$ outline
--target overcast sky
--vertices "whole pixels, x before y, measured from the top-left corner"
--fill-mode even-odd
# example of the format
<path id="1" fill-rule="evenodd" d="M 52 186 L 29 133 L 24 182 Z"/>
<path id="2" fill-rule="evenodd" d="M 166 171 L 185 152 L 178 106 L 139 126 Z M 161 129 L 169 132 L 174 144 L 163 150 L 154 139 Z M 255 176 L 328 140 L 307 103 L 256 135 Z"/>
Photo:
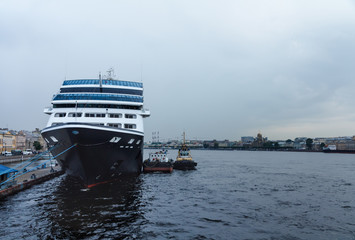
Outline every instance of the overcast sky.
<path id="1" fill-rule="evenodd" d="M 50 105 L 51 98 L 59 89 L 64 79 L 97 78 L 99 73 L 113 67 L 120 80 L 144 81 L 145 107 L 150 109 L 151 117 L 145 120 L 145 141 L 151 140 L 152 132 L 159 131 L 160 139 L 180 139 L 183 131 L 192 139 L 221 139 L 239 140 L 241 136 L 255 136 L 259 131 L 270 139 L 285 139 L 299 137 L 355 136 L 355 0 L 349 0 L 223 0 L 219 1 L 199 0 L 167 0 L 137 1 L 133 0 L 33 1 L 1 0 L 0 5 L 0 126 L 18 130 L 25 129 L 44 128 L 49 117 L 43 113 L 43 108 Z"/>

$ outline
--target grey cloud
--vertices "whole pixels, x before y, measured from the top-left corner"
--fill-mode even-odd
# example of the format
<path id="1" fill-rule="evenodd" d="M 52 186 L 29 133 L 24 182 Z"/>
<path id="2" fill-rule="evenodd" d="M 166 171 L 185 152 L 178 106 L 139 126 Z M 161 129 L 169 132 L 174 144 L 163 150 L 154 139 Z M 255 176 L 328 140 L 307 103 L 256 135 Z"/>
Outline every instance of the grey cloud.
<path id="1" fill-rule="evenodd" d="M 302 1 L 256 1 L 128 1 L 65 1 L 55 2 L 29 1 L 19 6 L 17 2 L 2 2 L 0 10 L 0 69 L 0 76 L 3 92 L 0 96 L 1 107 L 1 111 L 0 126 L 8 126 L 15 129 L 44 128 L 47 118 L 42 112 L 42 108 L 49 105 L 52 94 L 56 93 L 65 78 L 93 78 L 113 65 L 120 79 L 140 80 L 143 75 L 146 107 L 150 108 L 152 116 L 146 120 L 146 137 L 149 141 L 152 131 L 160 131 L 161 137 L 181 136 L 181 131 L 186 130 L 190 136 L 200 138 L 237 139 L 244 135 L 256 134 L 259 129 L 272 138 L 282 138 L 306 135 L 312 136 L 334 134 L 337 128 L 334 124 L 334 116 L 338 116 L 338 135 L 353 135 L 355 129 L 348 123 L 355 118 L 351 114 L 354 103 L 352 99 L 355 32 L 352 27 L 355 22 L 355 10 L 353 1 Z M 24 121 L 22 115 L 31 116 Z"/>

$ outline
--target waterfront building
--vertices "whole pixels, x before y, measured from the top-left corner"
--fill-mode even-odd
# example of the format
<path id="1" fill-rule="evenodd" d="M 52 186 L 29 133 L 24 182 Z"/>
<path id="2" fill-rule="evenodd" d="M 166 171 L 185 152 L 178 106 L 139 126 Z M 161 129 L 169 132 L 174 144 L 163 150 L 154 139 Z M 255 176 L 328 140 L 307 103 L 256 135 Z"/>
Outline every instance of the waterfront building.
<path id="1" fill-rule="evenodd" d="M 351 140 L 352 141 L 341 142 L 337 144 L 336 143 L 337 149 L 338 150 L 355 150 L 355 142 Z"/>
<path id="2" fill-rule="evenodd" d="M 45 141 L 42 136 L 41 137 L 40 131 L 37 127 L 34 131 L 23 131 L 23 135 L 24 134 L 26 138 L 25 143 L 25 149 L 28 149 L 35 150 L 33 146 L 34 142 L 37 141 L 43 146 L 43 151 L 46 150 L 46 145 Z"/>
<path id="3" fill-rule="evenodd" d="M 15 136 L 16 136 L 16 150 L 20 150 L 24 151 L 26 148 L 26 136 L 23 131 L 19 131 Z"/>
<path id="4" fill-rule="evenodd" d="M 6 129 L 7 130 L 0 130 L 0 142 L 1 152 L 2 152 L 6 151 L 11 152 L 11 150 L 15 150 L 16 148 L 16 136 L 11 133 L 11 132 Z"/>
<path id="5" fill-rule="evenodd" d="M 1 152 L 5 151 L 4 148 L 5 144 L 4 143 L 4 134 L 8 131 L 2 130 L 0 130 L 0 142 Z"/>
<path id="6" fill-rule="evenodd" d="M 329 146 L 335 146 L 336 150 L 355 150 L 355 141 L 350 137 L 339 137 L 335 139 L 333 138 L 326 141 L 326 145 Z"/>
<path id="7" fill-rule="evenodd" d="M 40 144 L 43 148 L 40 150 L 46 150 L 46 147 L 47 145 L 44 139 L 41 134 L 40 130 L 37 128 L 36 127 L 35 131 L 32 131 L 33 141 L 36 141 L 40 143 Z M 34 148 L 33 146 L 32 144 L 32 148 Z"/>
<path id="8" fill-rule="evenodd" d="M 33 137 L 32 132 L 28 131 L 24 131 L 24 133 L 26 137 L 25 143 L 25 147 L 26 149 L 30 149 L 33 150 L 33 145 L 34 141 Z"/>
<path id="9" fill-rule="evenodd" d="M 40 133 L 40 131 L 37 127 L 34 131 L 30 131 L 22 130 L 21 131 L 9 130 L 6 128 L 4 129 L 0 129 L 0 151 L 3 152 L 5 151 L 10 152 L 13 150 L 19 150 L 23 151 L 27 149 L 35 150 L 33 146 L 34 141 L 38 141 L 43 147 L 42 151 L 46 149 L 46 144 L 43 138 Z"/>

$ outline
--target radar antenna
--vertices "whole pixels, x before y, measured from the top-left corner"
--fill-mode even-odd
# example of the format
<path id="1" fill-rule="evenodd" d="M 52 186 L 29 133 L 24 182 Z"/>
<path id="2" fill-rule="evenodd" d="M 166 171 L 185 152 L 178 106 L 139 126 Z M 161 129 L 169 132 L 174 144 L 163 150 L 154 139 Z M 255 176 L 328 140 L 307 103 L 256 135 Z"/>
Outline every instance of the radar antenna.
<path id="1" fill-rule="evenodd" d="M 109 80 L 112 80 L 116 77 L 114 73 L 114 69 L 112 67 L 107 70 L 107 74 L 106 78 Z"/>

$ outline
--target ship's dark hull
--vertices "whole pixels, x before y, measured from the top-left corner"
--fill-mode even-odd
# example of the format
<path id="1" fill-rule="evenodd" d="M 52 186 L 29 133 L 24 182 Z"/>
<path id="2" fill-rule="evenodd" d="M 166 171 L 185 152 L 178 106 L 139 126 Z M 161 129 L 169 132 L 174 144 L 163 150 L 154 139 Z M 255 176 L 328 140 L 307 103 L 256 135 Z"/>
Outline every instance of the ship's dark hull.
<path id="1" fill-rule="evenodd" d="M 139 174 L 142 170 L 143 146 L 143 133 L 127 130 L 113 129 L 109 127 L 94 126 L 87 124 L 63 124 L 63 125 L 42 129 L 42 135 L 47 142 L 49 148 L 54 147 L 51 152 L 54 157 L 55 155 L 58 162 L 67 173 L 80 178 L 86 186 L 92 186 L 104 182 L 110 181 L 117 178 L 123 174 Z"/>
<path id="2" fill-rule="evenodd" d="M 196 170 L 197 163 L 191 160 L 178 160 L 180 161 L 175 161 L 173 165 L 173 168 L 179 170 Z"/>
<path id="3" fill-rule="evenodd" d="M 150 161 L 149 161 L 147 160 L 143 162 L 143 172 L 148 173 L 154 172 L 158 172 L 171 173 L 173 170 L 173 163 L 171 162 Z"/>

